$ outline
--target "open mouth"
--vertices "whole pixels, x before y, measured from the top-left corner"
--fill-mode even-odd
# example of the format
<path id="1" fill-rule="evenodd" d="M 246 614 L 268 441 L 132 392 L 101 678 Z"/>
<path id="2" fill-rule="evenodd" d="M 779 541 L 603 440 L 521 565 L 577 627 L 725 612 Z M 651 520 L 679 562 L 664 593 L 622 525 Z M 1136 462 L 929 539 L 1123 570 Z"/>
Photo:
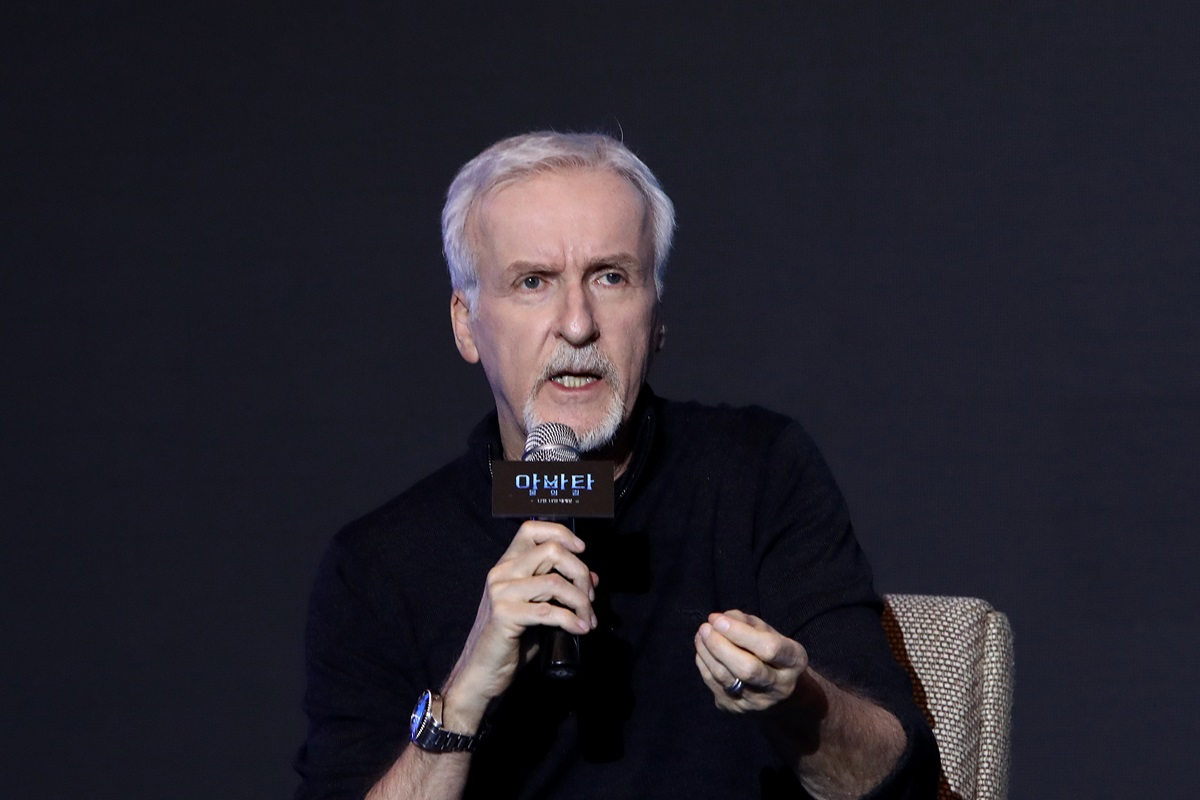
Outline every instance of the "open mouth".
<path id="1" fill-rule="evenodd" d="M 585 387 L 602 379 L 598 376 L 593 374 L 581 373 L 562 373 L 551 376 L 550 380 L 557 385 L 567 389 L 576 389 Z"/>

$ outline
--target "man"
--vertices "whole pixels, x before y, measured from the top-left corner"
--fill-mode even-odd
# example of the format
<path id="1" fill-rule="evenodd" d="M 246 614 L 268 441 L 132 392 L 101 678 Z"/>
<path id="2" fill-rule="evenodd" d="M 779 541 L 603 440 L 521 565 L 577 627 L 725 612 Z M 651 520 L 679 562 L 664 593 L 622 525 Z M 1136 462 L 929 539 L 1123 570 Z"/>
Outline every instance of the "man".
<path id="1" fill-rule="evenodd" d="M 472 434 L 468 453 L 335 537 L 314 587 L 308 637 L 310 734 L 297 759 L 302 798 L 615 797 L 933 797 L 937 775 L 936 746 L 884 641 L 868 566 L 853 537 L 845 506 L 819 454 L 798 425 L 771 412 L 670 403 L 653 396 L 645 382 L 652 356 L 664 343 L 659 301 L 674 222 L 673 207 L 648 169 L 621 144 L 605 136 L 538 133 L 501 141 L 465 165 L 451 186 L 443 216 L 444 244 L 452 279 L 451 324 L 461 357 L 483 365 L 497 408 Z M 615 520 L 580 524 L 578 536 L 557 522 L 494 520 L 490 514 L 490 460 L 521 458 L 528 431 L 547 420 L 571 426 L 590 458 L 612 459 L 617 493 Z M 567 682 L 545 678 L 531 663 L 544 625 L 581 636 L 580 675 Z"/>

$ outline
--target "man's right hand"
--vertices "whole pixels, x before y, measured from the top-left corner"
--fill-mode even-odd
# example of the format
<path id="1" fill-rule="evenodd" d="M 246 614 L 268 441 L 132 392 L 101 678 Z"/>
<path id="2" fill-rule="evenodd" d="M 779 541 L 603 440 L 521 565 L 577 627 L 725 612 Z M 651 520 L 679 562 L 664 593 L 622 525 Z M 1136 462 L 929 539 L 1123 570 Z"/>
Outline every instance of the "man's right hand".
<path id="1" fill-rule="evenodd" d="M 523 644 L 523 633 L 538 625 L 554 626 L 574 634 L 585 634 L 597 626 L 592 604 L 597 578 L 579 557 L 586 545 L 562 524 L 534 519 L 522 524 L 505 553 L 488 574 L 485 588 L 467 643 L 443 689 L 443 726 L 449 730 L 467 733 L 477 731 L 488 703 L 509 688 L 518 668 L 536 655 L 536 645 Z"/>

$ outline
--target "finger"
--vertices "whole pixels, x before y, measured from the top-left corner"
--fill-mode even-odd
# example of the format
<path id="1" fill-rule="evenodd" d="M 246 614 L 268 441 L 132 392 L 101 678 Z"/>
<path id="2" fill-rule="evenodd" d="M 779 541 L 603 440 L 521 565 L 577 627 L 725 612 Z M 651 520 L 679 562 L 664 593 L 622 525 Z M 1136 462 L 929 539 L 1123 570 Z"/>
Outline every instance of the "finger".
<path id="1" fill-rule="evenodd" d="M 749 682 L 743 681 L 745 692 L 739 691 L 735 694 L 730 694 L 730 689 L 739 678 L 718 662 L 706 648 L 698 635 L 695 662 L 702 679 L 713 695 L 716 706 L 730 712 L 742 713 L 749 710 L 761 710 L 769 705 L 774 699 L 757 693 Z"/>
<path id="2" fill-rule="evenodd" d="M 589 607 L 585 612 L 587 616 L 582 616 L 566 604 L 558 605 L 548 602 L 533 602 L 516 599 L 506 599 L 495 605 L 495 614 L 498 621 L 505 623 L 519 636 L 534 626 L 548 626 L 557 627 L 571 633 L 584 634 L 594 629 L 595 623 Z"/>
<path id="3" fill-rule="evenodd" d="M 494 575 L 489 575 L 489 580 L 506 580 L 544 573 L 557 569 L 571 578 L 577 585 L 584 586 L 589 582 L 588 571 L 578 555 L 583 545 L 582 541 L 561 526 L 551 523 L 543 523 L 552 527 L 533 527 L 520 531 L 508 549 L 493 568 Z"/>
<path id="4" fill-rule="evenodd" d="M 807 664 L 807 653 L 799 643 L 783 635 L 758 618 L 736 610 L 710 616 L 710 623 L 715 631 L 736 647 L 752 654 L 759 660 L 773 667 L 803 669 Z"/>
<path id="5" fill-rule="evenodd" d="M 698 652 L 695 657 L 695 663 L 703 681 L 713 693 L 717 699 L 728 698 L 724 690 L 725 686 L 714 675 Z"/>
<path id="6" fill-rule="evenodd" d="M 585 543 L 577 536 L 562 524 L 545 520 L 528 520 L 521 524 L 505 555 L 518 555 L 546 542 L 555 541 L 571 552 L 580 553 L 585 550 Z"/>
<path id="7" fill-rule="evenodd" d="M 576 554 L 566 549 L 558 541 L 549 541 L 541 544 L 507 563 L 505 573 L 513 578 L 545 574 L 556 572 L 564 576 L 572 583 L 590 596 L 594 596 L 594 588 L 589 569 Z"/>
<path id="8" fill-rule="evenodd" d="M 708 673 L 713 679 L 714 688 L 722 689 L 732 684 L 739 676 L 726 664 L 719 659 L 708 646 L 702 626 L 696 637 L 696 656 L 699 664 L 703 665 Z"/>
<path id="9" fill-rule="evenodd" d="M 498 607 L 506 603 L 516 604 L 557 605 L 564 607 L 574 612 L 576 616 L 594 626 L 595 614 L 591 604 L 589 595 L 557 573 L 548 573 L 500 583 L 493 588 L 493 604 Z M 539 609 L 529 613 L 542 613 Z"/>
<path id="10" fill-rule="evenodd" d="M 760 687 L 771 686 L 774 681 L 773 670 L 754 654 L 737 646 L 707 623 L 700 626 L 699 634 L 706 650 L 712 657 L 711 667 L 714 663 L 720 667 L 713 670 L 718 678 L 723 679 L 726 672 L 731 678 L 740 678 L 745 684 Z"/>
<path id="11" fill-rule="evenodd" d="M 747 613 L 738 609 L 731 609 L 721 613 L 724 615 L 745 623 L 757 629 L 773 629 L 764 621 L 758 617 Z M 710 623 L 716 617 L 721 616 L 721 614 L 709 614 Z"/>
<path id="12" fill-rule="evenodd" d="M 572 609 L 583 619 L 590 619 L 595 616 L 591 603 L 592 597 L 590 590 L 586 592 L 557 572 L 530 577 L 513 583 L 526 602 L 537 603 L 556 603 Z"/>

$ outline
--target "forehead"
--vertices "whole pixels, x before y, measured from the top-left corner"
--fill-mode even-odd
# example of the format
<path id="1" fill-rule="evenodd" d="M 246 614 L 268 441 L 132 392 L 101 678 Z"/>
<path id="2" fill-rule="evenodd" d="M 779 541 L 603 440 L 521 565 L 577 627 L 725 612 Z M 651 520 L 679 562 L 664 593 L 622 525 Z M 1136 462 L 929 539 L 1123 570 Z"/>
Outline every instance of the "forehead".
<path id="1" fill-rule="evenodd" d="M 610 170 L 575 168 L 534 174 L 504 183 L 484 195 L 475 214 L 474 234 L 481 249 L 497 256 L 529 257 L 537 254 L 529 252 L 513 253 L 508 251 L 542 250 L 551 253 L 565 249 L 605 250 L 612 249 L 640 254 L 647 227 L 647 206 L 640 194 L 627 179 Z"/>

